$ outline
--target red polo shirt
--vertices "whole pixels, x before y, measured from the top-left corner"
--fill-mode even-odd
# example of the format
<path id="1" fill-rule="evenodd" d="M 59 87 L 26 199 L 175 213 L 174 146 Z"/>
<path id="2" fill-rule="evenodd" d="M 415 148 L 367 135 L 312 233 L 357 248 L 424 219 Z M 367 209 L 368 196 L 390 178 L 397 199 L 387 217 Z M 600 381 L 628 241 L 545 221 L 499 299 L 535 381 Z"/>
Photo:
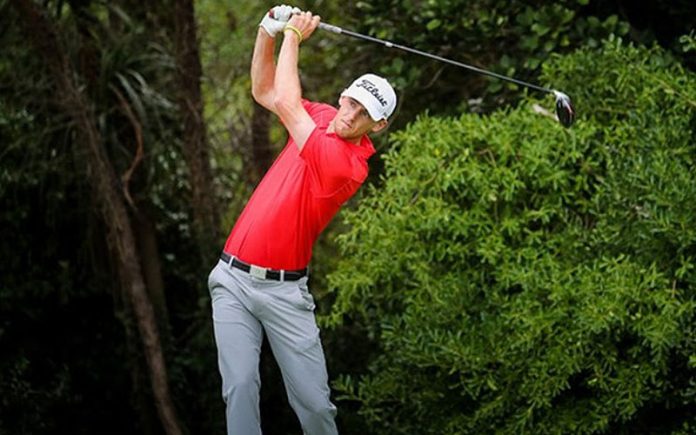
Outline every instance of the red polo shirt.
<path id="1" fill-rule="evenodd" d="M 303 101 L 303 105 L 317 125 L 300 152 L 292 137 L 255 190 L 228 237 L 224 250 L 245 262 L 268 268 L 292 270 L 305 268 L 310 261 L 313 245 L 319 235 L 344 203 L 355 193 L 367 177 L 368 171 L 367 159 L 376 151 L 367 135 L 362 138 L 360 145 L 350 143 L 325 130 L 338 111 L 330 105 Z"/>

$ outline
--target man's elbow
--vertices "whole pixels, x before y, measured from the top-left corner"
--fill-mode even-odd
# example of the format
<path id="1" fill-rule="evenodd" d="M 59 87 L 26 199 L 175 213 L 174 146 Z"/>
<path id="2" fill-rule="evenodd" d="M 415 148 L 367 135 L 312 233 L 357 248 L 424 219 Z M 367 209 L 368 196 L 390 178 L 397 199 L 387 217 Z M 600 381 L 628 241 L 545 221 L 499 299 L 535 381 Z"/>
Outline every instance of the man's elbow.
<path id="1" fill-rule="evenodd" d="M 257 87 L 252 85 L 251 93 L 253 98 L 257 103 L 261 103 L 261 102 L 264 98 L 265 91 L 263 93 L 261 89 Z"/>
<path id="2" fill-rule="evenodd" d="M 252 88 L 252 96 L 255 102 L 256 102 L 263 107 L 275 113 L 275 109 L 273 104 L 274 98 L 271 94 L 267 92 L 263 92 L 258 89 Z"/>
<path id="3" fill-rule="evenodd" d="M 274 96 L 272 103 L 276 113 L 283 119 L 287 116 L 295 112 L 301 108 L 301 102 L 300 98 L 279 93 Z"/>

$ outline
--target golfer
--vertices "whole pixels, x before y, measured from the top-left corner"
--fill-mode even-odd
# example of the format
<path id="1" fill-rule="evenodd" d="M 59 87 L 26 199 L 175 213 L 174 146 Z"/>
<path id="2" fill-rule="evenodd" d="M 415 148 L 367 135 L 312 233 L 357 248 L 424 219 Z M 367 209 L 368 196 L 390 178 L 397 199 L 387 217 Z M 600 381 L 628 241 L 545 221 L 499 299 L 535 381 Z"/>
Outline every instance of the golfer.
<path id="1" fill-rule="evenodd" d="M 228 434 L 241 435 L 260 434 L 259 392 L 260 388 L 259 361 L 264 331 L 281 370 L 289 401 L 307 435 L 338 434 L 335 422 L 336 409 L 331 401 L 325 360 L 314 315 L 315 304 L 307 286 L 308 274 L 307 269 L 315 240 L 344 203 L 357 191 L 368 175 L 367 159 L 376 152 L 367 134 L 384 129 L 396 105 L 396 93 L 386 80 L 369 73 L 354 81 L 340 96 L 338 107 L 303 100 L 298 71 L 298 55 L 300 44 L 310 38 L 321 18 L 285 5 L 273 8 L 260 22 L 251 65 L 252 95 L 258 103 L 278 116 L 289 133 L 287 144 L 255 190 L 228 237 L 219 261 L 209 276 L 214 326 Z M 283 38 L 276 65 L 274 61 L 275 37 L 282 34 Z"/>

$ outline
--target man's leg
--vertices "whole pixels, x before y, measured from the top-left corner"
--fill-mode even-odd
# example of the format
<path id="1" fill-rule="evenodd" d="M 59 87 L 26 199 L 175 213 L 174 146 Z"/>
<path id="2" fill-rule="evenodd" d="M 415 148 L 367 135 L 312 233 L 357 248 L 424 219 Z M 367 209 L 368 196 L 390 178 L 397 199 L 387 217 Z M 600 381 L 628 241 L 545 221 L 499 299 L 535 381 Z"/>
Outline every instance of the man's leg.
<path id="1" fill-rule="evenodd" d="M 226 406 L 227 431 L 229 435 L 248 435 L 261 434 L 259 402 L 260 379 L 259 372 L 259 358 L 263 334 L 260 323 L 247 309 L 242 302 L 244 296 L 239 282 L 232 277 L 230 271 L 224 266 L 217 266 L 210 275 L 209 284 L 212 300 L 215 339 L 218 350 L 218 363 L 223 382 L 222 393 Z"/>
<path id="2" fill-rule="evenodd" d="M 272 350 L 281 370 L 290 403 L 300 420 L 305 435 L 332 435 L 338 433 L 335 422 L 336 408 L 330 401 L 330 392 L 325 360 L 314 315 L 314 304 L 307 288 L 306 278 L 296 282 L 286 282 L 282 291 L 274 292 L 262 321 Z"/>

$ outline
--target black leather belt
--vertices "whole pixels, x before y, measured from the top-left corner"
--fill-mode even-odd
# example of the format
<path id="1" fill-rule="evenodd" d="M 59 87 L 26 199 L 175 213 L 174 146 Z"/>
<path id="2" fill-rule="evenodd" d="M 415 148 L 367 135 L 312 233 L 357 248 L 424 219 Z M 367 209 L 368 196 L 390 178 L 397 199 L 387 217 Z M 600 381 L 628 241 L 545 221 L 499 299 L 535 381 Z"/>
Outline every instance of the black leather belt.
<path id="1" fill-rule="evenodd" d="M 295 281 L 307 275 L 307 269 L 297 270 L 278 270 L 270 269 L 248 264 L 222 251 L 220 258 L 223 262 L 250 274 L 258 278 L 280 281 Z"/>

